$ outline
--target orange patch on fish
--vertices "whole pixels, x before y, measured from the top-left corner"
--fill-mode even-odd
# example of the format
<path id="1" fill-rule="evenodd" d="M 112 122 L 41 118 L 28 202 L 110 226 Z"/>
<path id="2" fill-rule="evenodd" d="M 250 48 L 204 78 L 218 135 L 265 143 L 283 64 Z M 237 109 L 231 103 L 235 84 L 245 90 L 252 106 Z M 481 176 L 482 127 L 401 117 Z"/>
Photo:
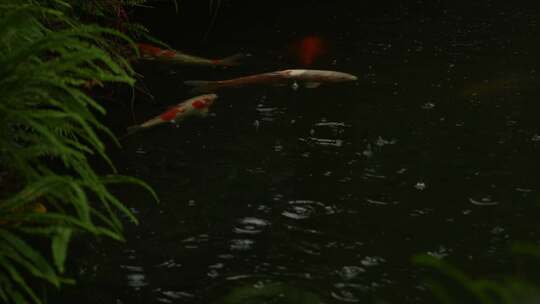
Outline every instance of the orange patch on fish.
<path id="1" fill-rule="evenodd" d="M 162 52 L 162 49 L 159 48 L 148 44 L 138 44 L 139 50 L 144 56 L 144 54 L 156 56 L 161 52 Z"/>
<path id="2" fill-rule="evenodd" d="M 202 109 L 207 107 L 207 103 L 205 99 L 201 99 L 203 100 L 194 100 L 196 101 L 192 102 L 192 106 L 196 109 Z"/>
<path id="3" fill-rule="evenodd" d="M 160 119 L 164 120 L 165 121 L 170 121 L 176 118 L 176 116 L 180 113 L 184 112 L 186 110 L 179 108 L 171 108 L 171 109 L 167 111 L 160 115 Z"/>
<path id="4" fill-rule="evenodd" d="M 176 52 L 169 50 L 162 50 L 159 55 L 160 56 L 166 57 L 168 58 L 172 58 L 176 56 Z"/>
<path id="5" fill-rule="evenodd" d="M 142 55 L 149 55 L 155 57 L 164 57 L 171 58 L 176 56 L 176 52 L 171 50 L 165 50 L 158 47 L 147 44 L 138 44 L 139 50 L 140 51 Z"/>
<path id="6" fill-rule="evenodd" d="M 34 213 L 38 213 L 42 214 L 47 212 L 47 209 L 43 203 L 39 202 L 34 202 L 12 210 L 15 213 L 30 213 L 28 212 Z M 0 225 L 14 224 L 18 224 L 19 222 L 12 221 L 6 220 L 0 220 Z"/>

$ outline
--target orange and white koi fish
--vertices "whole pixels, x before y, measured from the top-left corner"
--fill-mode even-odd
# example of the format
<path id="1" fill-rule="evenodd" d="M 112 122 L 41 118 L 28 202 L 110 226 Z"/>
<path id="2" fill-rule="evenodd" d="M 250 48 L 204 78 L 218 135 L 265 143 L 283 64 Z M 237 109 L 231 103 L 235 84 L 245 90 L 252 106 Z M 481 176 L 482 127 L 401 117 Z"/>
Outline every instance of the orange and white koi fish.
<path id="1" fill-rule="evenodd" d="M 205 94 L 188 99 L 170 108 L 163 113 L 141 124 L 132 126 L 127 129 L 128 135 L 140 130 L 149 128 L 166 123 L 177 123 L 190 116 L 200 116 L 204 117 L 208 114 L 209 108 L 218 97 L 216 94 Z"/>
<path id="2" fill-rule="evenodd" d="M 241 59 L 246 56 L 243 54 L 238 54 L 228 57 L 220 59 L 209 59 L 183 53 L 179 51 L 164 49 L 148 44 L 137 44 L 142 58 L 146 60 L 152 60 L 174 64 L 204 66 L 220 66 L 227 67 L 239 65 Z"/>
<path id="3" fill-rule="evenodd" d="M 290 70 L 285 70 L 247 76 L 227 80 L 213 81 L 202 81 L 198 80 L 192 81 L 185 81 L 184 84 L 196 87 L 191 92 L 209 92 L 228 87 L 241 87 L 249 85 L 267 85 L 276 86 L 293 85 L 293 89 L 297 89 L 300 83 L 307 88 L 315 88 L 324 83 L 333 83 L 350 81 L 354 81 L 358 79 L 356 76 L 346 73 L 334 71 L 320 70 L 288 69 Z"/>

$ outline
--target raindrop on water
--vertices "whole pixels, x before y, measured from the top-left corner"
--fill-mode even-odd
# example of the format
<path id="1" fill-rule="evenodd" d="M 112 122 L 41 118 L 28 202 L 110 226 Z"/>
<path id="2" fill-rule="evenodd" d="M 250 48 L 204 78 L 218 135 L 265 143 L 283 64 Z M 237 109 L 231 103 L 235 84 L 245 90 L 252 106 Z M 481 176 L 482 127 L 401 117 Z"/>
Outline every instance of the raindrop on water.
<path id="1" fill-rule="evenodd" d="M 417 182 L 414 186 L 414 188 L 421 191 L 425 189 L 426 188 L 426 184 L 423 182 Z"/>

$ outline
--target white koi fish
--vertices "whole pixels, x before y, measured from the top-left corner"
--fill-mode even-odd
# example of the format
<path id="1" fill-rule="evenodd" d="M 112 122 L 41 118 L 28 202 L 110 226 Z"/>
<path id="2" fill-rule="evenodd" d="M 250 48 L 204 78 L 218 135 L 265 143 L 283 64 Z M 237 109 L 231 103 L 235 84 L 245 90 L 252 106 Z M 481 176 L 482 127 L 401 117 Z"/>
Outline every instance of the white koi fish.
<path id="1" fill-rule="evenodd" d="M 154 127 L 154 126 L 166 123 L 177 123 L 190 116 L 207 116 L 209 108 L 218 97 L 216 94 L 205 94 L 188 99 L 170 108 L 161 114 L 141 124 L 132 126 L 127 129 L 128 135 L 143 129 Z"/>
<path id="2" fill-rule="evenodd" d="M 346 73 L 334 71 L 322 70 L 288 69 L 290 70 L 285 70 L 247 76 L 227 80 L 213 81 L 185 81 L 184 84 L 196 87 L 191 92 L 211 92 L 222 88 L 235 87 L 242 87 L 248 85 L 261 85 L 282 86 L 292 84 L 294 89 L 298 88 L 300 82 L 305 88 L 315 88 L 324 83 L 333 83 L 350 81 L 354 81 L 358 79 L 356 76 Z"/>

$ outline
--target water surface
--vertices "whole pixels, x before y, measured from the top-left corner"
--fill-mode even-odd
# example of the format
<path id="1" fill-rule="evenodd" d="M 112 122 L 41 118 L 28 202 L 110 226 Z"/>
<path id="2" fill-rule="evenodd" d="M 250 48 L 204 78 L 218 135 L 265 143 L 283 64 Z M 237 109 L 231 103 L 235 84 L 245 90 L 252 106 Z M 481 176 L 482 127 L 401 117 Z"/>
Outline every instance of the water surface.
<path id="1" fill-rule="evenodd" d="M 296 293 L 305 299 L 327 303 L 431 303 L 431 299 L 422 284 L 420 269 L 409 262 L 413 254 L 426 253 L 447 258 L 472 273 L 490 275 L 513 270 L 506 250 L 511 239 L 538 241 L 537 209 L 539 200 L 540 161 L 538 50 L 538 11 L 525 5 L 519 8 L 493 1 L 480 1 L 474 6 L 425 2 L 366 5 L 361 10 L 350 4 L 322 4 L 315 1 L 244 3 L 224 0 L 217 19 L 205 42 L 201 38 L 207 30 L 207 7 L 188 3 L 178 17 L 165 6 L 139 16 L 157 35 L 176 47 L 216 57 L 241 50 L 253 53 L 253 64 L 239 69 L 217 70 L 140 66 L 146 86 L 156 98 L 152 103 L 142 95 L 136 99 L 136 115 L 139 121 L 152 116 L 187 96 L 187 89 L 180 85 L 184 79 L 218 79 L 298 66 L 286 46 L 307 35 L 319 35 L 328 40 L 331 50 L 315 62 L 313 68 L 340 70 L 360 76 L 358 83 L 323 86 L 317 89 L 255 88 L 224 90 L 207 118 L 186 121 L 178 127 L 155 128 L 127 139 L 115 158 L 123 172 L 143 178 L 155 188 L 162 201 L 157 205 L 141 192 L 124 191 L 120 194 L 142 222 L 137 226 L 126 224 L 126 244 L 99 240 L 77 245 L 74 269 L 79 285 L 63 295 L 66 302 L 103 303 L 218 303 L 231 293 L 267 286 L 268 293 Z M 131 123 L 130 112 L 121 106 L 110 110 L 116 117 L 112 127 L 122 128 Z"/>

